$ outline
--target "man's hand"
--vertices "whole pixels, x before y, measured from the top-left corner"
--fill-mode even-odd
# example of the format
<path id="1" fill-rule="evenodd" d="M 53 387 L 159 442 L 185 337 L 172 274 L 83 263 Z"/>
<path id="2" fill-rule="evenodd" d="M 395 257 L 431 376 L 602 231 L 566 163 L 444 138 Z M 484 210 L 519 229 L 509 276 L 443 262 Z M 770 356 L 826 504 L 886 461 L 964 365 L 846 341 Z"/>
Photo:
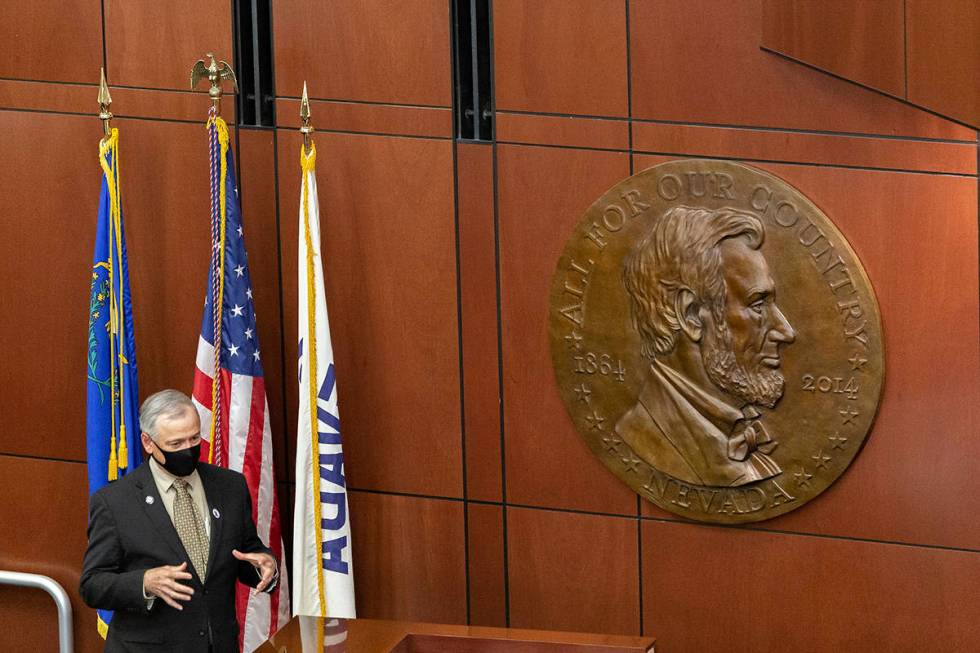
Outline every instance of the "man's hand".
<path id="1" fill-rule="evenodd" d="M 247 561 L 256 569 L 260 577 L 260 581 L 254 589 L 258 592 L 262 592 L 275 580 L 277 573 L 277 568 L 275 560 L 271 555 L 264 553 L 241 553 L 236 549 L 231 552 L 235 558 L 241 561 Z"/>
<path id="2" fill-rule="evenodd" d="M 149 569 L 144 573 L 143 586 L 145 595 L 158 597 L 175 609 L 182 610 L 183 606 L 177 601 L 189 601 L 194 593 L 194 589 L 178 582 L 178 580 L 192 579 L 192 575 L 187 570 L 187 562 L 174 566 L 165 566 Z"/>

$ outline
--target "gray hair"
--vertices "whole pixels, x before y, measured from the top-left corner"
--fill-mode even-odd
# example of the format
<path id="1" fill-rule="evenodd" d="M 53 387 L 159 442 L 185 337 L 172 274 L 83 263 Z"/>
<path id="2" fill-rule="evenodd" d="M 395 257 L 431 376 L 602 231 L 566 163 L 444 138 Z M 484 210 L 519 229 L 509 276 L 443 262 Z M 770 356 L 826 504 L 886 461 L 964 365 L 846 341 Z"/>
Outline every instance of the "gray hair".
<path id="1" fill-rule="evenodd" d="M 623 270 L 623 283 L 630 297 L 632 323 L 643 340 L 642 353 L 649 359 L 673 352 L 682 317 L 676 314 L 675 301 L 678 291 L 686 289 L 694 293 L 703 304 L 711 310 L 717 325 L 724 325 L 724 312 L 727 295 L 718 245 L 727 238 L 745 237 L 751 249 L 759 249 L 764 239 L 764 227 L 760 218 L 752 213 L 729 208 L 713 210 L 678 206 L 669 210 L 655 221 L 645 236 L 627 256 Z"/>
<path id="2" fill-rule="evenodd" d="M 194 404 L 188 396 L 178 390 L 172 389 L 166 389 L 157 392 L 146 398 L 141 407 L 139 418 L 141 430 L 155 440 L 157 436 L 156 425 L 159 418 L 172 419 L 182 416 L 189 410 L 196 411 Z"/>

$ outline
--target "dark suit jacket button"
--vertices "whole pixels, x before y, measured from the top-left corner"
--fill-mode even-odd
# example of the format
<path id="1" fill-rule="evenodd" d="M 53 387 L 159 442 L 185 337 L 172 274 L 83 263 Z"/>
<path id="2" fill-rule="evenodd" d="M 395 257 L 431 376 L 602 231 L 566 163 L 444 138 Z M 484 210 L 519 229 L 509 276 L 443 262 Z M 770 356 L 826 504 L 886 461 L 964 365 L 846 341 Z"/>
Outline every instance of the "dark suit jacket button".
<path id="1" fill-rule="evenodd" d="M 206 595 L 210 594 L 209 593 L 208 589 L 204 589 L 204 594 Z"/>
<path id="2" fill-rule="evenodd" d="M 202 637 L 205 635 L 205 631 L 204 630 L 200 630 L 198 634 Z"/>

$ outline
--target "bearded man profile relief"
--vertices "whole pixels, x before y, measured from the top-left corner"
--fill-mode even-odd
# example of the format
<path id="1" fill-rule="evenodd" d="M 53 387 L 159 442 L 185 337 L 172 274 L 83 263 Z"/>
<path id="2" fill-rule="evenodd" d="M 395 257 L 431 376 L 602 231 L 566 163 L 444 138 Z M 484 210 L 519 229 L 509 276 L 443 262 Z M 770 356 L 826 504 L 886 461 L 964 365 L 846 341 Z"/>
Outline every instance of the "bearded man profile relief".
<path id="1" fill-rule="evenodd" d="M 649 361 L 647 377 L 636 404 L 619 419 L 614 430 L 649 465 L 684 482 L 709 486 L 738 486 L 776 476 L 783 471 L 769 455 L 778 445 L 761 421 L 758 407 L 774 408 L 782 396 L 785 382 L 780 370 L 780 348 L 795 341 L 796 333 L 776 304 L 776 286 L 760 248 L 766 235 L 762 221 L 753 213 L 727 208 L 714 210 L 676 206 L 660 216 L 627 257 L 623 268 L 623 281 L 630 300 L 632 323 L 642 339 L 642 353 Z"/>

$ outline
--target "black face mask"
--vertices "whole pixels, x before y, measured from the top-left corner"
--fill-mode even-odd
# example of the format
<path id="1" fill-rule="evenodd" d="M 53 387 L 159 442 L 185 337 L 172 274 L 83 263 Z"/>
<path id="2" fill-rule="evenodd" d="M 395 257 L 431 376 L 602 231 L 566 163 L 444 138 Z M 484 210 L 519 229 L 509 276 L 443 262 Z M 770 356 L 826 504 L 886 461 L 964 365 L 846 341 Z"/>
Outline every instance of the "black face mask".
<path id="1" fill-rule="evenodd" d="M 197 467 L 200 454 L 201 444 L 199 443 L 191 447 L 175 451 L 168 451 L 164 450 L 157 445 L 157 449 L 160 451 L 164 458 L 163 468 L 175 476 L 182 477 L 190 475 Z"/>

